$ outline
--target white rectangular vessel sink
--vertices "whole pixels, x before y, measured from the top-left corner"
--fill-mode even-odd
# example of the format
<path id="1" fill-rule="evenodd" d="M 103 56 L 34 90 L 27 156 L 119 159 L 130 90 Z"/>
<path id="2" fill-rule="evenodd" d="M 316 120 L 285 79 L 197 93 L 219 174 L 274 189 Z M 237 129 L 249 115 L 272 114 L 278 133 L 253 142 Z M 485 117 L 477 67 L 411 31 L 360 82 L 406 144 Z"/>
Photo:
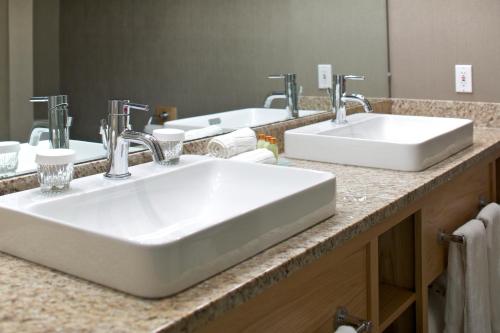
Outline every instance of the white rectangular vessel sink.
<path id="1" fill-rule="evenodd" d="M 285 152 L 287 157 L 317 161 L 396 170 L 409 171 L 421 171 L 445 159 L 455 153 L 473 144 L 473 122 L 466 119 L 411 116 L 365 113 L 352 115 L 347 117 L 348 123 L 340 125 L 330 121 L 318 123 L 291 130 L 285 132 Z"/>
<path id="2" fill-rule="evenodd" d="M 36 189 L 0 197 L 0 251 L 4 252 L 126 292 L 142 297 L 155 298 L 171 295 L 203 280 L 333 215 L 335 207 L 336 185 L 335 176 L 330 173 L 185 155 L 177 167 L 163 167 L 150 163 L 131 167 L 132 179 L 120 181 L 106 180 L 101 174 L 74 180 L 68 193 L 46 196 Z"/>
<path id="3" fill-rule="evenodd" d="M 245 109 L 223 112 L 212 114 L 169 121 L 164 124 L 165 127 L 170 128 L 176 128 L 186 130 L 188 130 L 204 128 L 211 125 L 218 125 L 225 131 L 231 131 L 242 128 L 260 126 L 289 119 L 289 115 L 287 109 L 250 108 Z M 299 110 L 299 117 L 309 116 L 323 111 L 303 110 Z"/>

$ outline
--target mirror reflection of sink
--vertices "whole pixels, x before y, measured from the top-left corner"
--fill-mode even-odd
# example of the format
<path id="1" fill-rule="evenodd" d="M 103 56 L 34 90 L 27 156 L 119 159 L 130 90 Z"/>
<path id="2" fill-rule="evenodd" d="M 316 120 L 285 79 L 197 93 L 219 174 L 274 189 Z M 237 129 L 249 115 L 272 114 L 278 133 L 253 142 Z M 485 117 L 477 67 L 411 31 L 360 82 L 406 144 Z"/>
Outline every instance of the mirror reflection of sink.
<path id="1" fill-rule="evenodd" d="M 77 140 L 70 140 L 70 148 L 76 151 L 76 163 L 82 163 L 94 160 L 105 158 L 107 154 L 101 143 L 90 142 Z M 22 143 L 18 158 L 18 166 L 15 174 L 19 174 L 36 171 L 37 166 L 35 162 L 36 150 L 49 148 L 49 140 L 39 141 L 38 145 L 34 146 L 27 143 Z M 130 147 L 130 153 L 144 149 L 140 146 L 135 147 Z"/>
<path id="2" fill-rule="evenodd" d="M 249 108 L 248 109 L 244 109 L 217 113 L 213 114 L 170 121 L 166 122 L 163 126 L 170 128 L 176 128 L 186 130 L 190 130 L 204 128 L 211 125 L 219 125 L 223 130 L 225 132 L 247 127 L 255 127 L 276 122 L 288 120 L 289 116 L 287 109 Z M 323 112 L 324 111 L 303 110 L 299 110 L 299 117 L 307 116 Z"/>
<path id="3" fill-rule="evenodd" d="M 74 180 L 68 192 L 54 196 L 44 196 L 38 188 L 0 197 L 0 250 L 7 253 L 139 296 L 157 298 L 175 293 L 215 274 L 333 215 L 335 207 L 335 176 L 330 173 L 184 155 L 178 166 L 167 168 L 150 163 L 131 167 L 132 176 L 129 180 L 115 181 L 106 180 L 101 174 Z"/>
<path id="4" fill-rule="evenodd" d="M 471 120 L 463 119 L 376 114 L 355 114 L 347 117 L 349 123 L 340 125 L 331 121 L 327 121 L 291 130 L 285 132 L 285 152 L 287 157 L 317 161 L 407 171 L 421 171 L 445 159 L 455 153 L 473 144 L 473 124 Z"/>

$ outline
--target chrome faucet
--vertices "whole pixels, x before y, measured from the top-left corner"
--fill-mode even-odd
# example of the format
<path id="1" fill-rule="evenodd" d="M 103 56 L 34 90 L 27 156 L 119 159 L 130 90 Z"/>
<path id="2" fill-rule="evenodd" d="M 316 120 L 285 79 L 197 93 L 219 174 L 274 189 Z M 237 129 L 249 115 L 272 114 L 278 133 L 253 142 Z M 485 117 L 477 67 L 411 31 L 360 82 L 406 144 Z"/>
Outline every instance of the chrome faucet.
<path id="1" fill-rule="evenodd" d="M 139 110 L 148 112 L 150 106 L 132 103 L 127 100 L 109 100 L 108 105 L 109 112 L 107 121 L 101 119 L 101 124 L 106 142 L 107 150 L 107 170 L 104 176 L 111 179 L 123 179 L 127 178 L 131 175 L 128 169 L 128 160 L 129 146 L 131 142 L 138 143 L 146 146 L 152 153 L 154 162 L 162 164 L 165 159 L 163 151 L 157 139 L 151 135 L 144 133 L 133 131 L 129 129 L 130 117 L 130 110 Z"/>
<path id="2" fill-rule="evenodd" d="M 51 148 L 69 148 L 69 130 L 72 118 L 68 116 L 69 103 L 68 102 L 68 95 L 56 95 L 58 96 L 31 97 L 30 102 L 36 103 L 43 102 L 48 103 L 48 129 Z M 30 143 L 39 143 L 35 140 L 30 139 Z M 39 129 L 36 134 L 38 135 L 44 131 Z"/>
<path id="3" fill-rule="evenodd" d="M 352 94 L 348 95 L 346 92 L 346 80 L 365 80 L 365 76 L 345 75 L 334 75 L 335 86 L 335 90 L 333 94 L 331 94 L 333 108 L 336 116 L 334 120 L 337 124 L 347 124 L 345 102 L 355 102 L 361 104 L 363 107 L 365 112 L 369 113 L 373 112 L 372 106 L 369 102 L 363 95 L 357 94 Z"/>
<path id="4" fill-rule="evenodd" d="M 276 99 L 286 99 L 286 107 L 289 113 L 289 116 L 293 118 L 299 118 L 299 111 L 298 106 L 300 93 L 296 81 L 296 74 L 291 73 L 289 74 L 272 75 L 267 78 L 272 79 L 283 79 L 285 84 L 285 92 L 274 92 L 266 98 L 264 105 L 265 108 L 270 108 L 272 103 Z"/>

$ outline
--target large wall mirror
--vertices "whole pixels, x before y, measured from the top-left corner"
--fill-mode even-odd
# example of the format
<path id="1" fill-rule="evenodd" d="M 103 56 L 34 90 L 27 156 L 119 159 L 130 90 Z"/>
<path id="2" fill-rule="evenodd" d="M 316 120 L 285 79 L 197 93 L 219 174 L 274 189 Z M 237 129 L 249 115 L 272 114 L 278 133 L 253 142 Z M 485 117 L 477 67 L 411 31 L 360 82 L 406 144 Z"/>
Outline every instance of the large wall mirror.
<path id="1" fill-rule="evenodd" d="M 254 126 L 287 119 L 283 101 L 276 100 L 265 108 L 265 100 L 272 92 L 283 90 L 283 82 L 266 79 L 270 74 L 295 73 L 303 96 L 323 96 L 325 92 L 318 90 L 317 64 L 332 64 L 336 73 L 366 74 L 367 81 L 350 84 L 349 88 L 370 97 L 383 97 L 389 95 L 386 4 L 385 0 L 156 0 L 0 0 L 0 141 L 18 141 L 22 144 L 17 171 L 3 176 L 31 172 L 34 168 L 34 152 L 41 147 L 50 146 L 47 137 L 49 107 L 47 103 L 30 103 L 30 97 L 68 95 L 67 111 L 71 121 L 66 123 L 70 134 L 70 146 L 77 151 L 79 162 L 106 157 L 106 153 L 100 141 L 100 119 L 107 117 L 107 100 L 112 99 L 126 99 L 151 106 L 151 113 L 135 112 L 130 123 L 135 130 L 146 131 L 159 126 L 179 127 L 188 130 L 212 127 L 205 135 L 222 133 L 239 127 Z M 300 116 L 312 114 L 303 111 Z"/>

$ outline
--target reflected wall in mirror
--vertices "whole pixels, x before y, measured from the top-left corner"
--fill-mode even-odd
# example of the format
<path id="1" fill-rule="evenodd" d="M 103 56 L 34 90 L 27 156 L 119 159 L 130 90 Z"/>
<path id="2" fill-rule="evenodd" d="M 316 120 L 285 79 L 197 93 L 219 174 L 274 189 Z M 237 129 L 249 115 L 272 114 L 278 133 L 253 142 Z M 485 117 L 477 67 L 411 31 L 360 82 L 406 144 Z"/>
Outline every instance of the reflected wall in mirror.
<path id="1" fill-rule="evenodd" d="M 326 94 L 318 89 L 317 64 L 332 64 L 336 73 L 365 74 L 368 81 L 349 84 L 352 90 L 373 97 L 389 96 L 388 78 L 386 1 L 318 0 L 305 1 L 295 0 L 108 0 L 0 0 L 0 140 L 17 140 L 28 146 L 32 134 L 39 135 L 40 143 L 48 140 L 45 132 L 36 128 L 48 128 L 48 106 L 29 103 L 31 96 L 69 95 L 70 142 L 78 151 L 84 146 L 97 154 L 86 159 L 103 158 L 105 151 L 100 143 L 99 123 L 107 115 L 107 99 L 119 98 L 149 104 L 154 111 L 148 115 L 133 114 L 132 127 L 139 131 L 150 130 L 168 120 L 167 126 L 193 130 L 210 126 L 201 135 L 217 134 L 246 126 L 256 126 L 287 119 L 290 115 L 281 97 L 264 106 L 266 98 L 274 92 L 285 90 L 283 80 L 268 80 L 269 74 L 296 73 L 297 95 L 317 96 Z M 299 116 L 308 115 L 312 111 L 299 110 Z M 149 121 L 157 126 L 148 126 Z"/>

